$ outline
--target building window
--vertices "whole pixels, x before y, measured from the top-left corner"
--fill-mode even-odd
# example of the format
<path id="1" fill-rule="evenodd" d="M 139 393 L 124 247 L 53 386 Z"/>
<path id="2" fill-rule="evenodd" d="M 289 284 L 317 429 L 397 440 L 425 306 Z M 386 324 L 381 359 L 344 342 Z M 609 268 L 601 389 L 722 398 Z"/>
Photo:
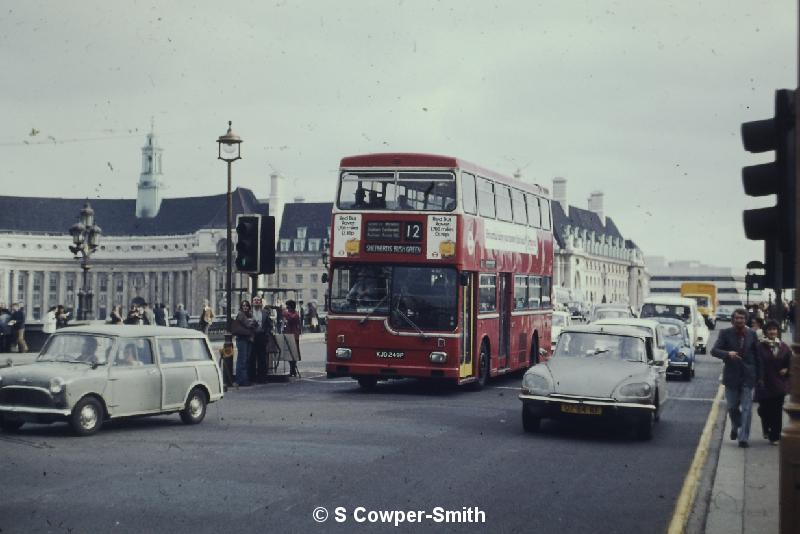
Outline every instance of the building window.
<path id="1" fill-rule="evenodd" d="M 320 248 L 320 239 L 309 239 L 308 242 L 308 251 L 311 252 L 318 252 Z"/>
<path id="2" fill-rule="evenodd" d="M 296 283 L 301 284 L 303 283 L 303 274 L 297 274 L 295 275 Z"/>
<path id="3" fill-rule="evenodd" d="M 318 283 L 318 276 L 316 273 L 312 273 L 311 275 L 310 273 L 310 282 L 315 284 Z"/>
<path id="4" fill-rule="evenodd" d="M 311 298 L 314 299 L 318 299 L 318 290 L 316 289 L 312 289 L 311 292 Z"/>
<path id="5" fill-rule="evenodd" d="M 290 247 L 290 240 L 288 239 L 281 239 L 279 245 L 279 251 L 284 252 L 288 252 Z"/>
<path id="6" fill-rule="evenodd" d="M 305 249 L 305 239 L 299 238 L 294 240 L 294 251 L 297 252 L 303 252 Z"/>
<path id="7" fill-rule="evenodd" d="M 305 227 L 298 227 L 297 230 L 297 238 L 300 239 L 305 239 L 306 237 L 307 232 L 307 228 Z"/>
<path id="8" fill-rule="evenodd" d="M 282 273 L 280 276 L 281 280 L 281 283 L 285 284 L 288 283 L 288 276 L 286 273 Z"/>

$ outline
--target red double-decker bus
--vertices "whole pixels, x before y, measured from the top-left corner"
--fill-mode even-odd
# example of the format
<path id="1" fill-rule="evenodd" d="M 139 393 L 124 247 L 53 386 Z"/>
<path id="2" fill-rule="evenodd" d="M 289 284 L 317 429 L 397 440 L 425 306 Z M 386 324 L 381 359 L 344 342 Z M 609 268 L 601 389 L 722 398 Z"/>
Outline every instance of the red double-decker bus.
<path id="1" fill-rule="evenodd" d="M 457 158 L 428 154 L 392 153 L 353 156 L 342 159 L 331 230 L 326 376 L 330 377 L 353 376 L 363 388 L 372 388 L 378 380 L 411 377 L 444 380 L 483 387 L 488 377 L 526 368 L 548 354 L 550 343 L 553 242 L 550 202 L 546 188 L 497 174 Z"/>

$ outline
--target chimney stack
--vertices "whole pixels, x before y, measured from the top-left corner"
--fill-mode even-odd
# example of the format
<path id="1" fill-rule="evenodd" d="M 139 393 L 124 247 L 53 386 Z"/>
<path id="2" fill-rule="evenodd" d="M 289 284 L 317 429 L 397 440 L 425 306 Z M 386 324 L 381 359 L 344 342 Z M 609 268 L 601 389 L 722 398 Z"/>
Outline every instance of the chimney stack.
<path id="1" fill-rule="evenodd" d="M 561 177 L 557 177 L 553 179 L 553 200 L 561 205 L 562 209 L 565 213 L 568 213 L 568 208 L 566 194 L 566 178 Z"/>
<path id="2" fill-rule="evenodd" d="M 588 210 L 593 212 L 597 214 L 601 222 L 605 225 L 603 201 L 603 196 L 604 196 L 602 191 L 594 190 L 596 191 L 592 191 L 588 200 Z"/>

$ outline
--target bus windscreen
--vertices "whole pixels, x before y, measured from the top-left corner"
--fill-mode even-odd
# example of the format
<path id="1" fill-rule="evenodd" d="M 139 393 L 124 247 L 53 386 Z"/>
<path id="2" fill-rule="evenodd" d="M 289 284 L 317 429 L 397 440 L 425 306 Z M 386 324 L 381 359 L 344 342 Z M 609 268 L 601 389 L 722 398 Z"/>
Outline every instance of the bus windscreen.
<path id="1" fill-rule="evenodd" d="M 346 210 L 425 211 L 453 211 L 456 206 L 456 187 L 454 174 L 450 172 L 422 171 L 412 171 L 392 172 L 366 171 L 364 172 L 346 172 L 342 174 L 337 203 L 339 209 Z"/>

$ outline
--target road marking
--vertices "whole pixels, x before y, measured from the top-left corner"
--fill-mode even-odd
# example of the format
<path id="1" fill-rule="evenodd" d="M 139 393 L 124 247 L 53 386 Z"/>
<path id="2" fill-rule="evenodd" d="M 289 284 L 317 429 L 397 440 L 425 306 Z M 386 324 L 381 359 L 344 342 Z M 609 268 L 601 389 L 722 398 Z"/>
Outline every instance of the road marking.
<path id="1" fill-rule="evenodd" d="M 691 465 L 684 480 L 667 533 L 672 534 L 683 534 L 696 496 L 700 475 L 707 456 L 712 432 L 723 394 L 723 386 L 720 385 L 715 397 L 700 439 Z"/>
<path id="2" fill-rule="evenodd" d="M 716 398 L 708 398 L 686 397 L 679 397 L 671 396 L 667 398 L 670 400 L 691 401 L 702 402 L 712 402 L 716 400 Z"/>

